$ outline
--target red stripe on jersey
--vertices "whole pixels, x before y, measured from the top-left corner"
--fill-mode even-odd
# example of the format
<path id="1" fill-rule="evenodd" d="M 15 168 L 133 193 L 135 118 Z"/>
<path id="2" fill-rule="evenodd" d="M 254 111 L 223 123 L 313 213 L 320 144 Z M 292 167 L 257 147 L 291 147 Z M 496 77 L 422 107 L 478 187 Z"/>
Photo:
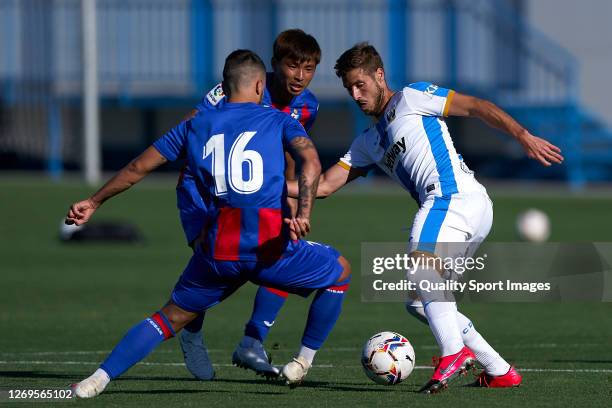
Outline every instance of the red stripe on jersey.
<path id="1" fill-rule="evenodd" d="M 311 116 L 311 112 L 307 109 L 307 105 L 305 103 L 302 108 L 302 110 L 300 120 L 299 120 L 302 125 L 306 128 L 307 123 L 309 120 Z"/>
<path id="2" fill-rule="evenodd" d="M 284 238 L 282 234 L 282 222 L 283 224 L 281 209 L 260 208 L 259 211 L 258 260 L 274 261 L 279 259 L 283 251 Z"/>
<path id="3" fill-rule="evenodd" d="M 221 260 L 239 260 L 240 233 L 241 231 L 241 209 L 239 208 L 224 207 L 220 209 L 220 212 L 217 221 L 217 233 L 215 239 L 214 258 Z"/>
<path id="4" fill-rule="evenodd" d="M 278 110 L 285 113 L 289 114 L 291 113 L 291 109 L 289 105 L 287 105 L 283 107 L 274 103 L 272 103 L 272 107 L 273 107 Z"/>
<path id="5" fill-rule="evenodd" d="M 162 331 L 165 339 L 169 339 L 169 338 L 173 337 L 172 331 L 158 312 L 155 312 L 151 317 L 151 318 L 158 326 Z"/>
<path id="6" fill-rule="evenodd" d="M 348 289 L 349 285 L 350 284 L 346 284 L 344 285 L 336 286 L 332 286 L 325 289 L 328 290 L 329 290 L 333 292 L 344 292 Z"/>
<path id="7" fill-rule="evenodd" d="M 278 289 L 266 287 L 264 287 L 264 289 L 272 293 L 281 297 L 286 298 L 288 297 L 288 292 L 283 291 Z"/>

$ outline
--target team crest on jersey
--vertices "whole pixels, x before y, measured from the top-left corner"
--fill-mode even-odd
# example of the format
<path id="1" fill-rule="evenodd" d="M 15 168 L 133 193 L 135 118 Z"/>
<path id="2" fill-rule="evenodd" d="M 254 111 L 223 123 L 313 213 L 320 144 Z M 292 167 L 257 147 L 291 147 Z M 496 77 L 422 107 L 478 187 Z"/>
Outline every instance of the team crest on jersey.
<path id="1" fill-rule="evenodd" d="M 394 108 L 390 110 L 386 113 L 385 118 L 388 125 L 390 123 L 395 119 L 396 115 L 396 111 L 395 106 Z"/>
<path id="2" fill-rule="evenodd" d="M 290 115 L 293 119 L 298 120 L 299 116 L 298 109 L 296 108 L 295 107 Z"/>
<path id="3" fill-rule="evenodd" d="M 211 105 L 216 106 L 219 102 L 221 100 L 225 97 L 221 84 L 217 84 L 206 96 L 207 100 L 209 101 Z"/>

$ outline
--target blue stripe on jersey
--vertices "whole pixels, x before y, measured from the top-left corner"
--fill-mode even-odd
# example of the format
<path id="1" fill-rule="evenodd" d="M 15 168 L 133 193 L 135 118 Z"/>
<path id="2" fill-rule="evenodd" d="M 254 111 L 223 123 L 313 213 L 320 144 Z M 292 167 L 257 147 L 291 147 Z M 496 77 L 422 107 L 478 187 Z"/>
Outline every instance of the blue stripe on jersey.
<path id="1" fill-rule="evenodd" d="M 422 121 L 425 132 L 429 141 L 436 165 L 436 170 L 438 171 L 442 197 L 447 197 L 458 192 L 457 186 L 450 157 L 449 152 L 446 146 L 443 136 L 442 129 L 437 117 L 427 117 L 423 116 Z"/>
<path id="2" fill-rule="evenodd" d="M 442 130 L 437 117 L 422 117 L 423 126 L 431 147 L 439 177 L 441 196 L 434 197 L 434 202 L 426 218 L 419 237 L 417 250 L 435 253 L 435 244 L 437 241 L 440 230 L 449 208 L 452 195 L 458 192 L 457 186 L 448 150 L 444 141 Z"/>
<path id="3" fill-rule="evenodd" d="M 436 91 L 431 94 L 432 95 L 443 97 L 447 97 L 448 93 L 449 93 L 449 89 L 440 87 L 431 83 L 432 82 L 418 82 L 410 84 L 409 83 L 408 87 L 416 90 L 425 92 L 430 87 L 436 87 Z"/>
<path id="4" fill-rule="evenodd" d="M 410 176 L 407 172 L 401 161 L 397 165 L 395 171 L 396 174 L 402 184 L 409 192 L 411 196 L 417 203 L 420 207 L 422 203 L 421 203 L 419 195 L 416 190 L 415 185 Z"/>

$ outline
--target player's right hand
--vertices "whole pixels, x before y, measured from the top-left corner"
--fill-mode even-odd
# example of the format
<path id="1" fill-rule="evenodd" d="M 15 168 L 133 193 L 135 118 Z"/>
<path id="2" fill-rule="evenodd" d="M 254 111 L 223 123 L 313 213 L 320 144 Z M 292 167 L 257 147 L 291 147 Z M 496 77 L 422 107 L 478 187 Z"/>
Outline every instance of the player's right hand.
<path id="1" fill-rule="evenodd" d="M 72 204 L 66 216 L 65 222 L 68 226 L 74 224 L 78 226 L 82 225 L 88 221 L 96 210 L 98 206 L 90 199 L 86 199 Z"/>

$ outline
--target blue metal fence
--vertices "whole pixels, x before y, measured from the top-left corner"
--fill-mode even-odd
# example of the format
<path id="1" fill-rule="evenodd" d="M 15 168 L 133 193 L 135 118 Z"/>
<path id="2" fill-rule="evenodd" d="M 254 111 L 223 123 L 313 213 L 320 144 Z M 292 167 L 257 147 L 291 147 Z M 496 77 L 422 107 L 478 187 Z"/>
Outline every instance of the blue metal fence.
<path id="1" fill-rule="evenodd" d="M 253 48 L 269 62 L 272 40 L 280 30 L 297 26 L 316 36 L 323 50 L 323 58 L 312 88 L 324 99 L 344 98 L 344 92 L 333 72 L 334 60 L 346 49 L 357 42 L 366 40 L 376 46 L 386 62 L 390 82 L 397 87 L 414 80 L 430 80 L 449 86 L 479 91 L 506 104 L 545 103 L 563 103 L 575 97 L 575 61 L 572 56 L 530 28 L 500 0 L 311 0 L 307 2 L 298 0 L 98 0 L 99 77 L 102 96 L 132 99 L 169 96 L 192 98 L 219 80 L 225 56 L 235 48 Z M 29 65 L 28 52 L 38 55 L 37 63 L 45 79 L 51 81 L 56 96 L 78 96 L 80 92 L 81 70 L 80 0 L 0 0 L 0 81 L 26 80 L 33 72 Z M 44 37 L 28 34 L 29 30 L 46 30 Z"/>
<path id="2" fill-rule="evenodd" d="M 345 92 L 332 70 L 336 58 L 354 43 L 366 40 L 376 46 L 385 61 L 389 81 L 396 88 L 417 80 L 428 80 L 466 92 L 484 96 L 513 111 L 537 131 L 552 125 L 552 139 L 571 150 L 567 176 L 578 185 L 582 179 L 581 135 L 583 115 L 577 101 L 577 63 L 574 57 L 531 27 L 510 8 L 506 0 L 134 0 L 97 0 L 100 93 L 102 97 L 125 105 L 146 103 L 150 105 L 171 101 L 192 101 L 219 80 L 225 56 L 235 48 L 252 48 L 269 62 L 273 37 L 283 29 L 299 27 L 314 35 L 320 43 L 324 54 L 311 89 L 324 101 L 346 100 Z M 2 100 L 8 105 L 41 103 L 45 106 L 78 102 L 81 94 L 81 33 L 79 0 L 0 0 L 0 89 Z M 607 133 L 595 126 L 590 137 L 605 140 Z M 58 120 L 52 118 L 54 109 L 48 110 L 48 128 L 58 128 Z M 556 116 L 546 112 L 565 112 Z"/>

